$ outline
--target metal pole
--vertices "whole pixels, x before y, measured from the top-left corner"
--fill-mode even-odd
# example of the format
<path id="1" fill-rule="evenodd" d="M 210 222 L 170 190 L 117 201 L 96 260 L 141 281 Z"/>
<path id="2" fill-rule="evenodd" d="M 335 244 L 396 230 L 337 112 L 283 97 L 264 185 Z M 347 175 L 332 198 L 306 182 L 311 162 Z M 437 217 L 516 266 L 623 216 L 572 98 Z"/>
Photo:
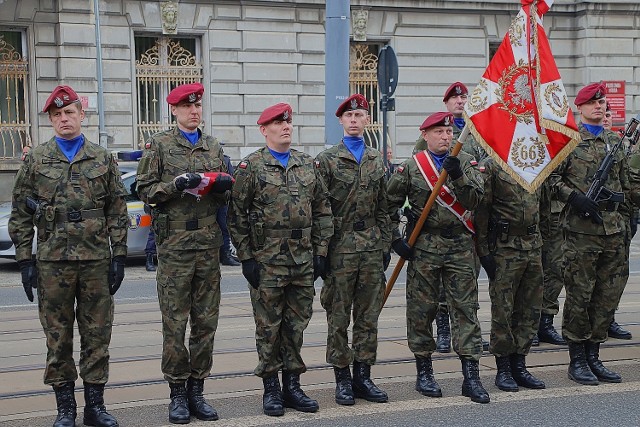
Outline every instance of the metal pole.
<path id="1" fill-rule="evenodd" d="M 383 135 L 382 142 L 383 140 L 382 149 L 383 163 L 386 169 L 389 170 L 389 163 L 387 153 L 388 142 L 387 139 L 387 106 L 388 96 L 384 93 L 381 98 L 382 122 L 382 129 Z"/>
<path id="2" fill-rule="evenodd" d="M 97 104 L 99 120 L 99 145 L 107 148 L 107 133 L 105 127 L 104 106 L 103 85 L 102 64 L 101 41 L 100 23 L 99 0 L 94 0 L 95 31 L 96 45 L 96 58 L 98 95 Z"/>
<path id="3" fill-rule="evenodd" d="M 335 116 L 335 112 L 340 104 L 349 96 L 349 58 L 350 0 L 331 0 L 326 2 L 325 52 L 325 146 L 338 144 L 341 140 L 344 133 L 342 128 Z"/>

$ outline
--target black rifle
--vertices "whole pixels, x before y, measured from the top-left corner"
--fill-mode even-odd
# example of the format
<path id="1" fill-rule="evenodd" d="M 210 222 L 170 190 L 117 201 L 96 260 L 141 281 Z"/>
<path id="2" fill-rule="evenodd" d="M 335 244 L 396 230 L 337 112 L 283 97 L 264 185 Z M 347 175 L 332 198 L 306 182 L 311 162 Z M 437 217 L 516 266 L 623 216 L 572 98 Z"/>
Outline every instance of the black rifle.
<path id="1" fill-rule="evenodd" d="M 616 153 L 622 146 L 625 138 L 628 138 L 632 144 L 635 144 L 640 136 L 638 126 L 640 123 L 640 113 L 636 118 L 634 118 L 628 123 L 623 136 L 619 141 L 607 154 L 593 177 L 591 185 L 585 195 L 591 200 L 599 204 L 606 203 L 607 210 L 615 210 L 616 205 L 625 201 L 624 193 L 610 190 L 605 186 L 610 171 L 615 161 Z M 583 217 L 589 217 L 589 213 L 585 213 Z"/>

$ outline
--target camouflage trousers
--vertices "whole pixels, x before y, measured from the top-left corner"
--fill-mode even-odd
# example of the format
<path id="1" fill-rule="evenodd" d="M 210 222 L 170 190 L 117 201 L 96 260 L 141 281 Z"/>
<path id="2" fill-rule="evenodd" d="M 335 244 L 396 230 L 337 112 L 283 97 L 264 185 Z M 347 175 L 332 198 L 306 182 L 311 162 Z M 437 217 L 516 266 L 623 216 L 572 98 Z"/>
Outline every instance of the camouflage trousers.
<path id="1" fill-rule="evenodd" d="M 478 303 L 478 291 L 473 249 L 469 248 L 453 253 L 442 255 L 415 248 L 415 259 L 409 263 L 407 271 L 407 306 L 406 310 L 408 343 L 410 349 L 416 356 L 427 357 L 433 353 L 436 347 L 433 337 L 432 325 L 438 309 L 438 299 L 441 282 L 444 289 L 450 317 L 453 349 L 461 358 L 479 360 L 482 354 L 482 347 L 480 323 L 477 317 Z"/>
<path id="2" fill-rule="evenodd" d="M 220 269 L 218 248 L 198 250 L 182 251 L 167 249 L 159 245 L 158 250 L 157 291 L 162 318 L 163 338 L 163 350 L 161 367 L 165 380 L 172 383 L 186 381 L 190 376 L 201 380 L 208 376 L 214 363 L 212 355 L 215 333 L 218 325 L 220 298 Z M 187 322 L 191 323 L 188 348 L 185 345 L 185 339 Z"/>
<path id="3" fill-rule="evenodd" d="M 521 250 L 504 247 L 498 247 L 494 254 L 496 265 L 496 272 L 495 279 L 489 282 L 489 293 L 491 301 L 491 330 L 489 351 L 498 358 L 515 354 L 527 355 L 539 324 L 543 294 L 543 275 L 541 253 L 541 248 L 529 250 Z"/>
<path id="4" fill-rule="evenodd" d="M 329 253 L 330 271 L 321 291 L 321 303 L 327 314 L 328 328 L 326 361 L 336 367 L 343 368 L 356 361 L 371 365 L 375 365 L 377 354 L 378 319 L 384 298 L 385 280 L 382 261 L 382 250 L 354 253 Z M 352 340 L 352 348 L 349 348 L 348 329 L 353 315 Z"/>
<path id="5" fill-rule="evenodd" d="M 624 288 L 622 280 L 628 269 L 625 258 L 624 232 L 611 235 L 591 235 L 565 232 L 565 241 L 563 246 L 566 265 L 564 279 L 566 298 L 563 310 L 563 318 L 562 333 L 565 340 L 576 342 L 588 341 L 599 343 L 606 341 L 608 327 L 612 320 Z"/>
<path id="6" fill-rule="evenodd" d="M 448 313 L 448 309 L 446 299 L 446 294 L 441 282 L 440 286 L 439 305 L 439 310 L 444 313 Z M 479 259 L 475 250 L 474 251 L 474 265 L 476 273 L 476 280 L 479 276 L 481 265 Z"/>
<path id="7" fill-rule="evenodd" d="M 79 361 L 80 375 L 84 381 L 95 384 L 103 384 L 108 381 L 109 371 L 109 348 L 114 310 L 113 299 L 109 292 L 107 279 L 110 259 L 87 261 L 38 261 L 38 294 L 39 316 L 47 341 L 47 357 L 44 375 L 44 383 L 48 385 L 59 385 L 66 382 L 74 382 L 78 376 L 73 356 L 74 319 L 77 319 L 78 329 L 80 336 L 80 357 Z"/>
<path id="8" fill-rule="evenodd" d="M 261 264 L 260 279 L 260 285 L 257 290 L 249 286 L 255 324 L 256 345 L 259 361 L 254 371 L 255 375 L 265 378 L 277 374 L 280 369 L 296 373 L 305 373 L 306 367 L 301 356 L 301 350 L 303 343 L 303 334 L 309 323 L 313 310 L 312 306 L 315 293 L 313 282 L 313 266 L 310 261 L 304 264 L 289 266 Z"/>
<path id="9" fill-rule="evenodd" d="M 562 246 L 563 242 L 563 236 L 561 218 L 561 212 L 551 214 L 549 236 L 544 242 L 542 250 L 544 279 L 542 313 L 554 316 L 558 314 L 559 310 L 559 303 L 558 298 L 564 285 L 564 278 L 563 265 L 564 259 Z"/>

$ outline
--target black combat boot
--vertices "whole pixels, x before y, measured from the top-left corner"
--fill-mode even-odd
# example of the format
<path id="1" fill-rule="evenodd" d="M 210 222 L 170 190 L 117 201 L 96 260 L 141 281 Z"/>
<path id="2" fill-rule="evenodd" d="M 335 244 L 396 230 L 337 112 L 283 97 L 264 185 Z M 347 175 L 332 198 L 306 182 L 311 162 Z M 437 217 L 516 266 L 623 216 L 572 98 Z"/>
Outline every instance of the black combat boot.
<path id="1" fill-rule="evenodd" d="M 219 419 L 218 415 L 215 409 L 209 404 L 208 404 L 203 395 L 204 387 L 204 379 L 198 379 L 190 377 L 187 382 L 187 390 L 189 409 L 190 414 L 194 415 L 197 419 L 205 421 L 214 421 Z"/>
<path id="2" fill-rule="evenodd" d="M 154 262 L 154 254 L 149 253 L 149 254 L 146 255 L 146 266 L 145 264 L 146 271 L 151 271 L 149 272 L 156 271 L 156 266 Z"/>
<path id="3" fill-rule="evenodd" d="M 231 250 L 227 248 L 227 249 L 222 246 L 219 253 L 220 255 L 220 263 L 221 265 L 230 266 L 240 266 L 241 264 L 238 258 L 237 258 L 232 254 Z"/>
<path id="4" fill-rule="evenodd" d="M 466 397 L 470 397 L 473 402 L 482 403 L 490 403 L 490 398 L 488 393 L 483 387 L 479 377 L 479 362 L 471 359 L 461 359 L 463 376 L 464 378 L 462 386 L 462 395 Z"/>
<path id="5" fill-rule="evenodd" d="M 388 395 L 374 384 L 370 377 L 370 372 L 371 366 L 362 362 L 354 361 L 352 386 L 355 397 L 362 398 L 371 402 L 383 403 L 388 401 Z"/>
<path id="6" fill-rule="evenodd" d="M 77 406 L 74 393 L 74 383 L 72 382 L 62 383 L 60 386 L 52 386 L 55 393 L 57 408 L 57 417 L 52 427 L 75 427 L 75 420 L 77 413 Z"/>
<path id="7" fill-rule="evenodd" d="M 533 337 L 532 339 L 531 346 L 536 347 L 540 345 L 540 341 L 538 336 L 536 332 Z"/>
<path id="8" fill-rule="evenodd" d="M 566 341 L 562 337 L 555 329 L 553 324 L 553 320 L 554 316 L 550 314 L 546 314 L 542 313 L 541 316 L 537 335 L 540 342 L 544 342 L 556 345 L 565 345 Z"/>
<path id="9" fill-rule="evenodd" d="M 308 397 L 300 387 L 300 374 L 287 371 L 283 371 L 283 398 L 284 406 L 290 408 L 303 412 L 317 412 L 319 408 L 318 402 Z"/>
<path id="10" fill-rule="evenodd" d="M 515 392 L 519 391 L 518 385 L 512 376 L 511 362 L 509 356 L 495 356 L 497 371 L 495 380 L 495 384 L 500 390 L 508 392 Z"/>
<path id="11" fill-rule="evenodd" d="M 434 377 L 431 357 L 424 357 L 416 356 L 416 367 L 417 371 L 416 386 L 416 391 L 420 392 L 422 395 L 430 397 L 442 397 L 442 392 L 440 387 Z"/>
<path id="12" fill-rule="evenodd" d="M 181 383 L 169 383 L 170 389 L 170 395 L 171 401 L 169 405 L 169 421 L 174 424 L 186 424 L 190 422 L 190 415 L 189 406 L 187 400 L 187 391 L 183 382 Z"/>
<path id="13" fill-rule="evenodd" d="M 264 390 L 263 399 L 263 411 L 265 415 L 272 416 L 280 416 L 284 415 L 283 397 L 277 373 L 274 375 L 263 379 Z"/>
<path id="14" fill-rule="evenodd" d="M 598 378 L 594 375 L 586 361 L 585 347 L 582 342 L 573 342 L 569 341 L 568 343 L 570 358 L 570 363 L 568 369 L 568 378 L 580 384 L 587 385 L 598 385 L 599 383 Z"/>
<path id="15" fill-rule="evenodd" d="M 628 340 L 632 339 L 632 335 L 630 331 L 624 329 L 616 322 L 614 318 L 610 324 L 608 330 L 608 336 L 612 338 Z"/>
<path id="16" fill-rule="evenodd" d="M 526 368 L 526 359 L 525 355 L 519 354 L 512 354 L 510 357 L 511 372 L 513 378 L 517 384 L 519 386 L 531 389 L 543 389 L 546 387 L 543 381 L 540 380 L 533 376 Z"/>
<path id="17" fill-rule="evenodd" d="M 104 427 L 118 427 L 119 425 L 116 419 L 111 415 L 107 411 L 104 404 L 104 384 L 93 384 L 84 382 L 84 389 L 85 404 L 83 422 L 86 426 Z"/>
<path id="18" fill-rule="evenodd" d="M 589 367 L 598 380 L 605 382 L 616 383 L 622 382 L 621 376 L 617 373 L 606 368 L 599 359 L 599 352 L 600 344 L 586 341 L 585 344 L 586 359 Z"/>
<path id="19" fill-rule="evenodd" d="M 336 382 L 335 399 L 337 404 L 344 405 L 354 405 L 355 403 L 354 392 L 353 394 L 351 372 L 349 366 L 343 368 L 339 368 L 334 366 L 334 371 Z"/>
<path id="20" fill-rule="evenodd" d="M 437 312 L 435 322 L 436 320 L 437 334 L 436 347 L 436 351 L 442 353 L 449 353 L 451 350 L 451 336 L 449 318 L 448 312 L 444 310 L 439 309 Z"/>
<path id="21" fill-rule="evenodd" d="M 490 343 L 482 338 L 481 337 L 483 351 L 485 351 L 485 352 L 489 350 L 489 345 Z"/>

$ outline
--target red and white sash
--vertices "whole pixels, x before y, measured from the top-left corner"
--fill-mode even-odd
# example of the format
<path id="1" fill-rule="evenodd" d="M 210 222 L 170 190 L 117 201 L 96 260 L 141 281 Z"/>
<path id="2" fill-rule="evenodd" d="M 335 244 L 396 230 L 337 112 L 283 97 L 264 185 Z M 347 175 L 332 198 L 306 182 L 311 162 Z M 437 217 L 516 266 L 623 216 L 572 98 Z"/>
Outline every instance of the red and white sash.
<path id="1" fill-rule="evenodd" d="M 464 225 L 470 232 L 475 234 L 475 230 L 471 218 L 471 211 L 466 210 L 457 200 L 455 196 L 446 185 L 443 185 L 436 200 L 441 206 L 447 209 L 455 215 Z M 433 190 L 434 186 L 438 180 L 439 174 L 432 159 L 425 150 L 418 153 L 413 156 L 421 173 L 431 190 Z"/>

